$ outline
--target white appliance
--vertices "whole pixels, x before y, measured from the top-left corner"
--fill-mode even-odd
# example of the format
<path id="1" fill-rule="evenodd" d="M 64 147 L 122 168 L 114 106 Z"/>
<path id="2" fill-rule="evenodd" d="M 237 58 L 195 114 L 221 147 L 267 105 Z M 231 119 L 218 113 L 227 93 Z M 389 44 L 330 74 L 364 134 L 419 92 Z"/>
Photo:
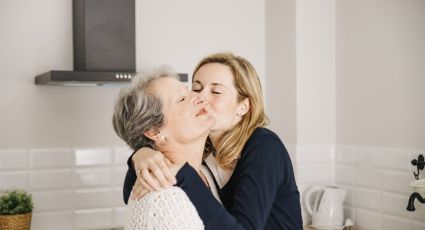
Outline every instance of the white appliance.
<path id="1" fill-rule="evenodd" d="M 339 229 L 343 226 L 344 217 L 343 210 L 343 202 L 345 198 L 346 191 L 335 186 L 328 185 L 324 186 L 314 186 L 308 190 L 305 196 L 305 204 L 308 212 L 312 217 L 312 227 L 316 229 L 326 230 Z M 311 205 L 313 197 L 315 198 L 313 208 Z"/>

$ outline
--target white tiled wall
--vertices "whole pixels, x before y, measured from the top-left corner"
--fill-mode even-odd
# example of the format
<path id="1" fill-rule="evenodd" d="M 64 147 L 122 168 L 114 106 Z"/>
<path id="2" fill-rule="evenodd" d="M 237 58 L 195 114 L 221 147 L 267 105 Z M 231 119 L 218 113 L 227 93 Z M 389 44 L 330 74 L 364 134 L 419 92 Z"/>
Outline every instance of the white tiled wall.
<path id="1" fill-rule="evenodd" d="M 305 198 L 304 193 L 312 186 L 324 184 L 334 184 L 334 148 L 331 146 L 296 146 L 296 163 L 294 163 L 296 166 L 296 175 L 297 183 L 300 193 L 302 208 L 303 223 L 306 225 L 311 222 L 311 218 L 306 211 L 304 202 Z"/>
<path id="2" fill-rule="evenodd" d="M 414 180 L 413 172 L 415 167 L 410 164 L 411 160 L 417 158 L 418 154 L 425 154 L 425 150 L 399 149 L 390 149 L 382 147 L 333 146 L 303 146 L 297 148 L 298 184 L 300 188 L 302 200 L 304 191 L 314 184 L 335 184 L 347 190 L 347 196 L 345 200 L 345 216 L 352 219 L 359 230 L 408 230 L 425 229 L 425 204 L 421 204 L 416 200 L 415 205 L 417 211 L 409 213 L 406 209 L 409 196 L 413 192 L 409 185 L 410 181 Z M 311 222 L 311 217 L 303 212 L 303 217 L 306 225 Z M 421 171 L 421 178 L 425 178 L 425 171 Z"/>
<path id="3" fill-rule="evenodd" d="M 126 209 L 122 200 L 122 185 L 126 170 L 126 161 L 131 152 L 128 148 L 117 148 L 64 149 L 0 150 L 0 190 L 17 189 L 23 189 L 28 191 L 33 195 L 34 207 L 32 225 L 32 230 L 83 229 L 107 229 L 123 227 L 126 214 Z"/>
<path id="4" fill-rule="evenodd" d="M 346 204 L 346 209 L 351 209 L 349 217 L 355 220 L 359 229 L 366 229 L 370 230 L 379 229 L 425 229 L 425 205 L 416 201 L 415 204 L 417 211 L 413 213 L 406 210 L 409 196 L 413 192 L 409 185 L 410 181 L 415 179 L 413 175 L 414 166 L 410 163 L 412 159 L 416 159 L 419 154 L 424 154 L 425 150 L 398 149 L 394 149 L 374 147 L 361 147 L 339 146 L 336 152 L 336 183 L 342 187 L 349 188 L 354 200 L 353 204 Z M 421 178 L 424 178 L 425 171 L 421 171 Z"/>
<path id="5" fill-rule="evenodd" d="M 122 184 L 126 169 L 126 162 L 131 150 L 120 148 L 74 149 L 52 149 L 6 150 L 0 151 L 0 190 L 19 188 L 29 191 L 33 196 L 35 207 L 33 214 L 32 229 L 36 230 L 63 229 L 101 229 L 122 228 L 125 219 L 126 209 L 122 201 Z M 425 154 L 424 150 L 391 149 L 374 147 L 340 146 L 289 146 L 288 150 L 294 163 L 298 186 L 301 192 L 301 200 L 304 207 L 304 192 L 313 185 L 326 184 L 335 184 L 347 190 L 344 209 L 346 217 L 351 218 L 359 230 L 425 230 L 425 206 L 416 201 L 415 205 L 418 210 L 414 213 L 406 211 L 408 197 L 412 192 L 409 184 L 413 177 L 414 168 L 409 162 L 420 154 Z M 303 211 L 304 224 L 309 224 L 312 218 Z M 425 171 L 421 171 L 421 178 L 425 178 Z"/>

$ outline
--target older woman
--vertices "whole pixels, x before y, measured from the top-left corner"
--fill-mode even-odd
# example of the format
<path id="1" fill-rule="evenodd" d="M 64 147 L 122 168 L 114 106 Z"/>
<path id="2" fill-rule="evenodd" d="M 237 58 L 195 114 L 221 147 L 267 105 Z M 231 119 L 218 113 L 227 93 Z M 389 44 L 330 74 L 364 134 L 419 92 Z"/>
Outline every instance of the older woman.
<path id="1" fill-rule="evenodd" d="M 161 152 L 176 165 L 174 169 L 176 172 L 181 169 L 189 168 L 196 171 L 200 177 L 206 178 L 200 170 L 205 142 L 211 128 L 215 123 L 215 119 L 208 114 L 208 105 L 204 102 L 194 93 L 190 91 L 181 83 L 177 80 L 178 76 L 164 66 L 146 74 L 136 76 L 132 81 L 130 87 L 122 89 L 115 106 L 113 117 L 113 127 L 118 136 L 128 144 L 132 149 L 136 150 L 143 146 L 148 146 Z M 151 191 L 142 198 L 129 204 L 130 214 L 126 229 L 176 229 L 203 229 L 203 224 L 195 208 L 183 190 L 177 187 L 169 187 L 159 191 Z"/>

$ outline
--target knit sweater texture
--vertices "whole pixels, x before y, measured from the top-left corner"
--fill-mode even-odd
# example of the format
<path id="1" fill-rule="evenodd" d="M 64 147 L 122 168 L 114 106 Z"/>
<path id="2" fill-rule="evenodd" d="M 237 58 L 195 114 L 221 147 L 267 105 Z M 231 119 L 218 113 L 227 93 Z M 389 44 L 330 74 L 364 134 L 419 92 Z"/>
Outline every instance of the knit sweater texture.
<path id="1" fill-rule="evenodd" d="M 130 199 L 128 203 L 128 219 L 126 222 L 125 230 L 199 230 L 204 229 L 204 225 L 197 212 L 196 209 L 184 191 L 178 187 L 170 187 L 172 188 L 163 189 L 159 191 L 154 191 L 147 194 L 143 197 L 136 201 Z"/>

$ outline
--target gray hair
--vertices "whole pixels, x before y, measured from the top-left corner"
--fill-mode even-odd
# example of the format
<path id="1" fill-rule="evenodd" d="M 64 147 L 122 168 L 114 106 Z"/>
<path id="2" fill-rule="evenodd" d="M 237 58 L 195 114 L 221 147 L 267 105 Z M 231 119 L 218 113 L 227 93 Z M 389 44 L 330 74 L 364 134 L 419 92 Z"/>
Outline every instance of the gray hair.
<path id="1" fill-rule="evenodd" d="M 164 115 L 162 112 L 162 102 L 159 97 L 151 89 L 152 83 L 159 78 L 168 77 L 179 78 L 178 74 L 173 71 L 169 66 L 160 66 L 150 71 L 137 74 L 136 76 L 132 78 L 130 86 L 121 89 L 117 100 L 115 104 L 113 117 L 112 120 L 113 127 L 118 136 L 130 146 L 134 151 L 142 147 L 149 147 L 155 149 L 155 145 L 154 141 L 145 136 L 144 133 L 151 130 L 159 129 L 164 123 Z"/>

